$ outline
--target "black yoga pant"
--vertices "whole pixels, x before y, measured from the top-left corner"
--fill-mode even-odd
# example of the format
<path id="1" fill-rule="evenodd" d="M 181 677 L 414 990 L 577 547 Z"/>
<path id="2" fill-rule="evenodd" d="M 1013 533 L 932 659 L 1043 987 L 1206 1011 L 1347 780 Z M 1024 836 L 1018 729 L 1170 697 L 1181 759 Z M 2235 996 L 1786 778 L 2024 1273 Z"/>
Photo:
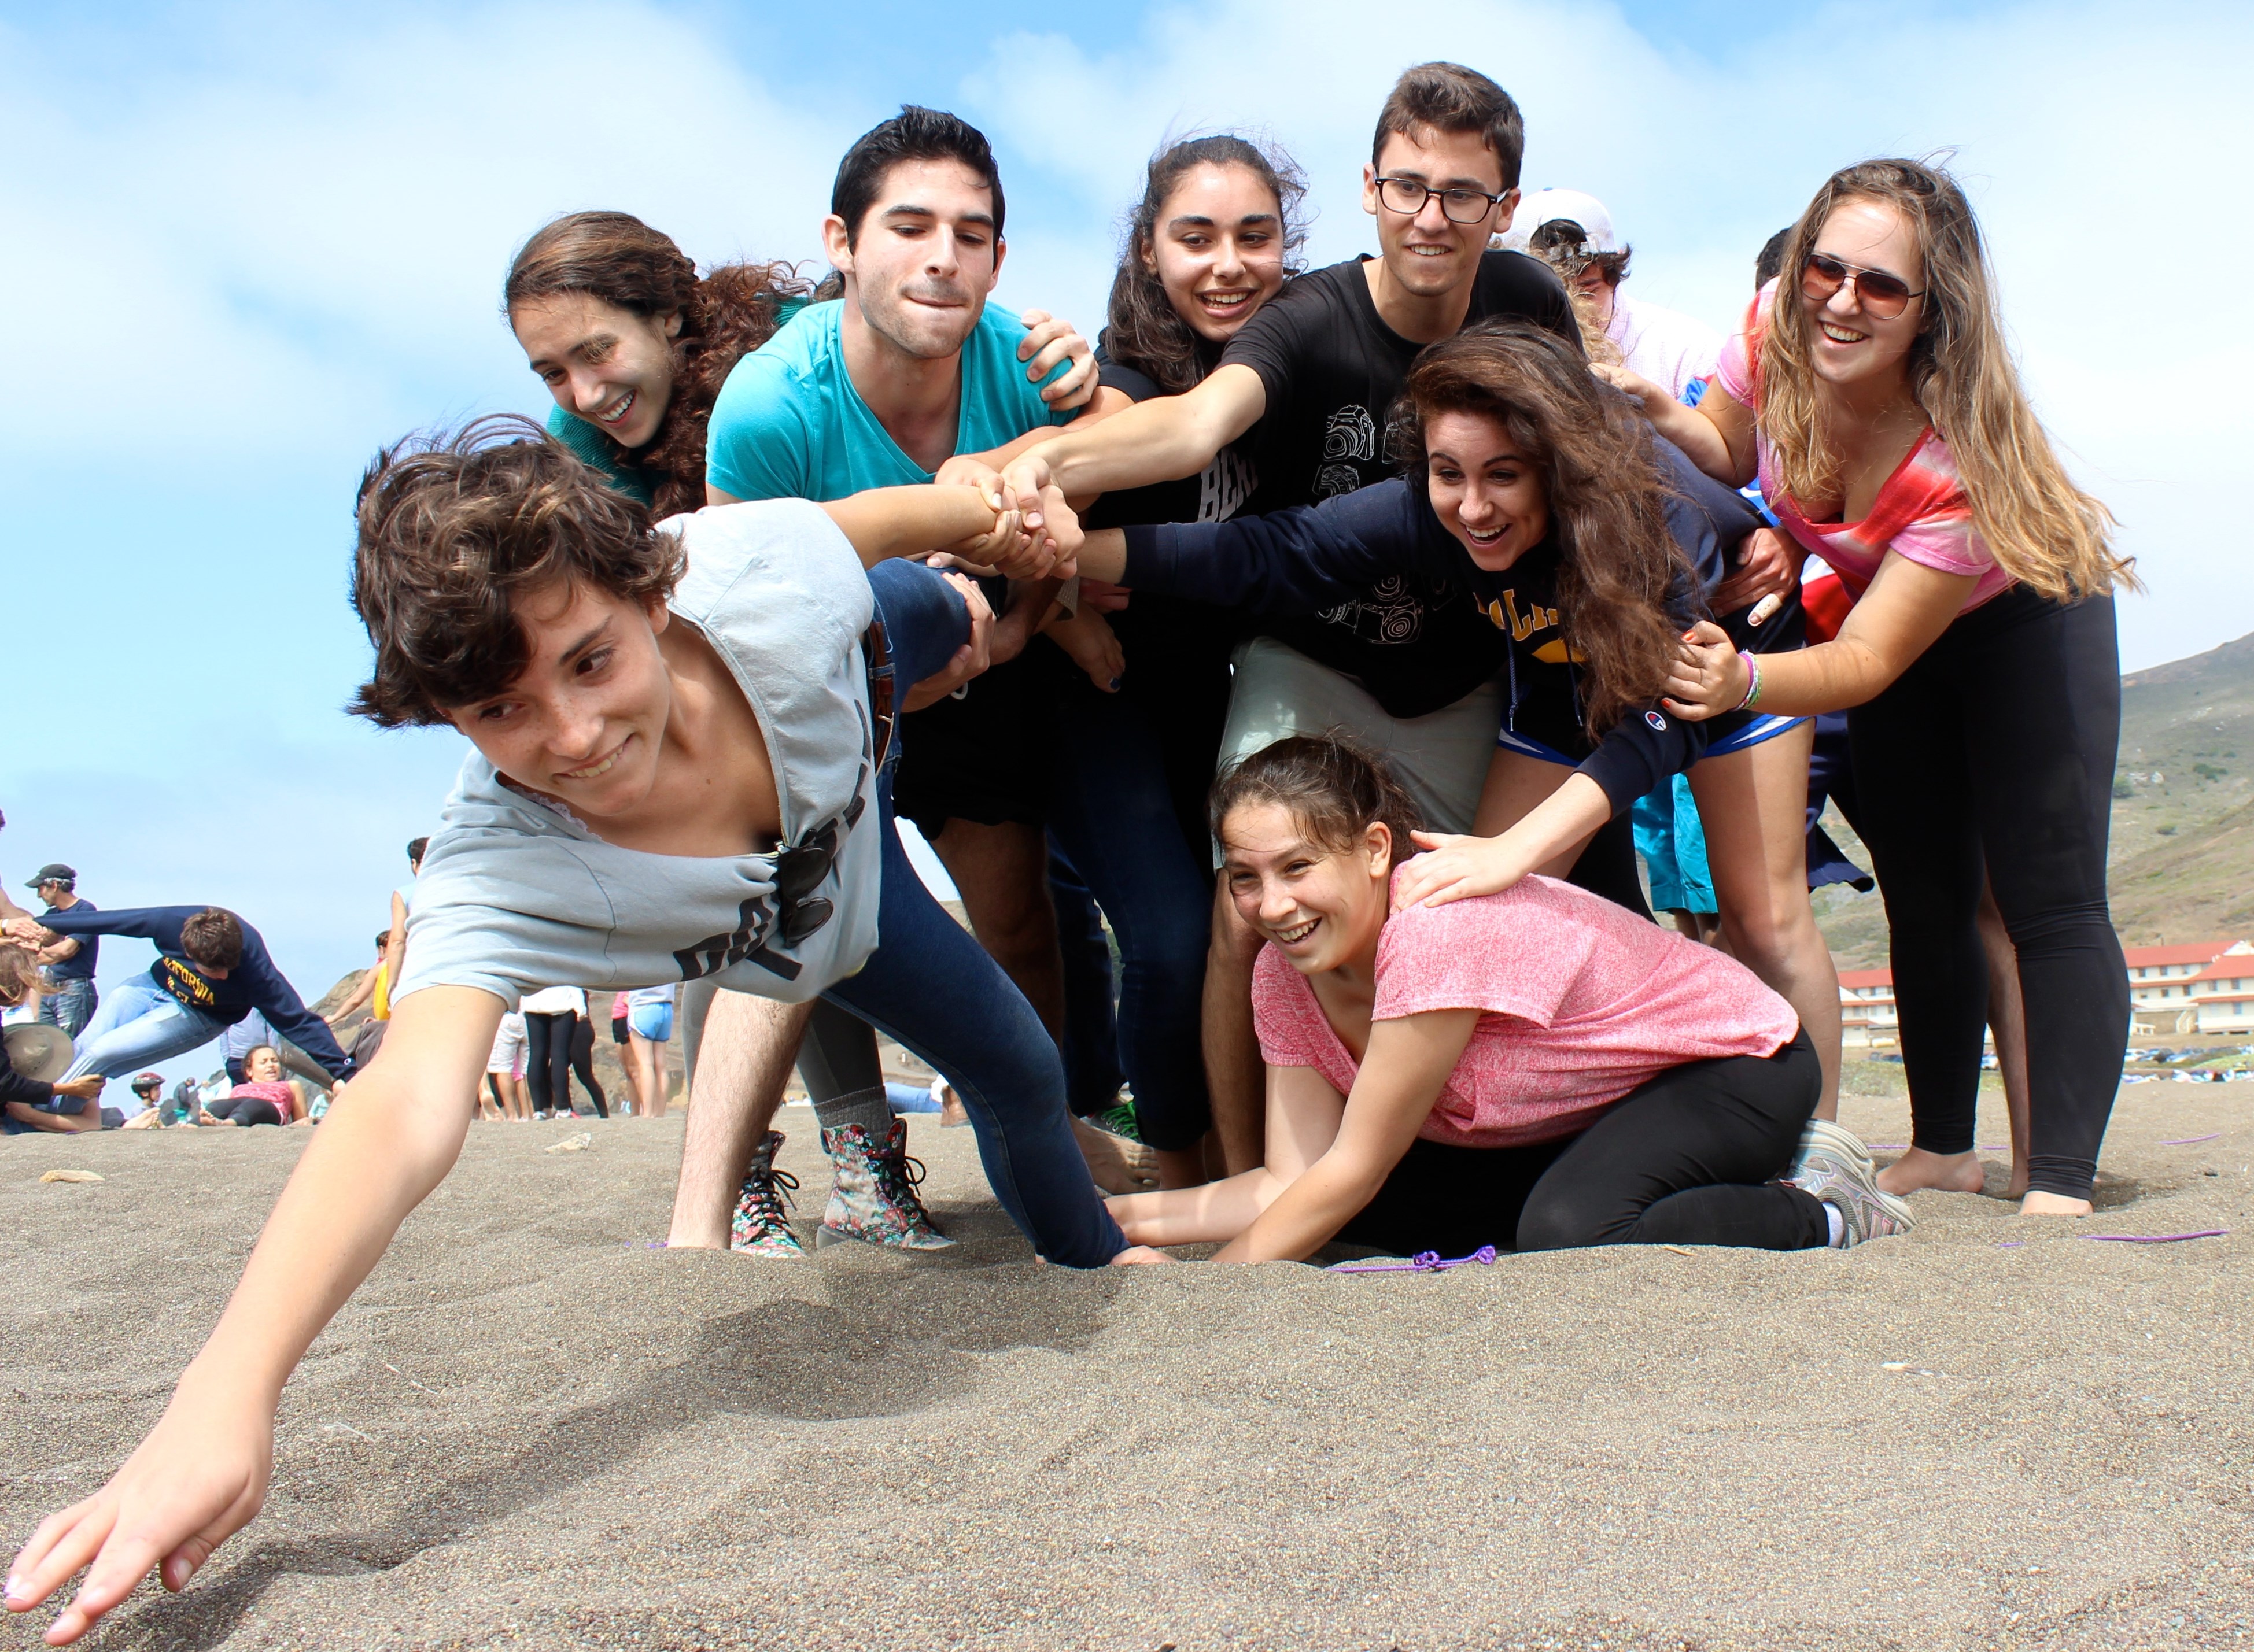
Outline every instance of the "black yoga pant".
<path id="1" fill-rule="evenodd" d="M 2109 596 L 2063 606 L 2016 587 L 1956 621 L 1885 693 L 1849 716 L 1860 829 L 1886 905 L 1894 987 L 1916 1146 L 1941 1154 L 1971 1150 L 1987 1000 L 1987 965 L 1974 921 L 1984 876 L 2018 951 L 2029 1068 L 2032 1188 L 2086 1200 L 2119 1081 L 2132 1008 L 2124 961 L 2106 902 L 2105 862 L 2119 722 L 2119 681 L 2114 604 Z"/>
<path id="2" fill-rule="evenodd" d="M 262 1125 L 279 1126 L 285 1122 L 280 1110 L 270 1101 L 261 1098 L 231 1097 L 206 1106 L 206 1112 L 212 1117 L 236 1126 L 248 1126 Z"/>
<path id="3" fill-rule="evenodd" d="M 823 1104 L 864 1096 L 872 1090 L 881 1094 L 886 1084 L 875 1033 L 868 1024 L 840 1006 L 823 999 L 816 1000 L 796 1064 L 812 1101 Z"/>
<path id="4" fill-rule="evenodd" d="M 1617 1102 L 1576 1137 L 1525 1147 L 1481 1149 L 1417 1140 L 1375 1198 L 1337 1235 L 1340 1239 L 1408 1255 L 1429 1250 L 1460 1257 L 1490 1244 L 1501 1251 L 1534 1251 L 1621 1244 L 1674 1243 L 1788 1251 L 1826 1245 L 1830 1237 L 1823 1203 L 1797 1188 L 1781 1183 L 1821 1093 L 1821 1067 L 1804 1031 L 1774 1056 L 1698 1061 L 1663 1071 Z"/>
<path id="5" fill-rule="evenodd" d="M 592 1100 L 598 1116 L 607 1119 L 608 1114 L 606 1095 L 593 1071 L 592 1060 L 595 1042 L 594 1023 L 591 1018 L 576 1016 L 570 1045 L 570 1066 Z M 568 1100 L 568 1089 L 558 1091 Z"/>
<path id="6" fill-rule="evenodd" d="M 557 1013 L 525 1012 L 527 1077 L 532 1108 L 536 1112 L 570 1111 L 569 1080 L 572 1040 L 578 1018 L 573 1011 Z"/>

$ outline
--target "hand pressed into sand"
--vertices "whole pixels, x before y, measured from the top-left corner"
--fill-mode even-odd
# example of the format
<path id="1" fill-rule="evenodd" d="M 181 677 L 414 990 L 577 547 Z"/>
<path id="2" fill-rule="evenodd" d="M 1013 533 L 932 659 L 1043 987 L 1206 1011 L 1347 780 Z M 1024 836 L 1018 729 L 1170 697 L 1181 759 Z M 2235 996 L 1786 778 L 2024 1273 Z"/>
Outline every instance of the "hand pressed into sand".
<path id="1" fill-rule="evenodd" d="M 127 1597 L 153 1567 L 171 1592 L 183 1589 L 223 1540 L 250 1521 L 261 1508 L 270 1481 L 273 1451 L 272 1404 L 245 1400 L 245 1384 L 204 1378 L 192 1366 L 155 1429 L 100 1491 L 46 1520 L 16 1558 L 9 1573 L 5 1603 L 10 1613 L 32 1610 L 91 1560 L 80 1591 L 45 1633 L 47 1645 L 74 1642 Z"/>

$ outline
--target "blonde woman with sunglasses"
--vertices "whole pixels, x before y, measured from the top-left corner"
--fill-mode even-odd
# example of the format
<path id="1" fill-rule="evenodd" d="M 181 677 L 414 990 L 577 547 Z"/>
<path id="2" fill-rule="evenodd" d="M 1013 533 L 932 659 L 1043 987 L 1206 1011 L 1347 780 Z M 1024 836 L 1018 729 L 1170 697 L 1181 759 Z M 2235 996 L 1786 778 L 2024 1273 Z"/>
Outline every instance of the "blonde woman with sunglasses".
<path id="1" fill-rule="evenodd" d="M 1834 174 L 1795 227 L 1780 281 L 1764 290 L 1697 410 L 1626 374 L 1606 374 L 1641 399 L 1659 429 L 1715 477 L 1740 484 L 1759 477 L 1769 505 L 1802 549 L 1824 557 L 1858 599 L 1833 642 L 1756 663 L 1707 624 L 1690 632 L 1669 687 L 1677 714 L 1697 719 L 1748 707 L 1796 716 L 1847 708 L 1864 834 L 1886 899 L 1914 1144 L 1880 1180 L 1886 1192 L 1983 1189 L 1973 1133 L 1987 980 L 1976 923 L 1984 870 L 2018 951 L 2029 1050 L 2032 1137 L 2026 1213 L 2086 1215 L 2130 1020 L 2124 964 L 2108 911 L 2104 873 L 2120 704 L 2113 588 L 2135 584 L 2129 562 L 2110 547 L 2110 513 L 2071 482 L 2029 405 L 2004 339 L 1977 222 L 1959 186 L 1942 170 L 1913 161 L 1877 159 Z"/>

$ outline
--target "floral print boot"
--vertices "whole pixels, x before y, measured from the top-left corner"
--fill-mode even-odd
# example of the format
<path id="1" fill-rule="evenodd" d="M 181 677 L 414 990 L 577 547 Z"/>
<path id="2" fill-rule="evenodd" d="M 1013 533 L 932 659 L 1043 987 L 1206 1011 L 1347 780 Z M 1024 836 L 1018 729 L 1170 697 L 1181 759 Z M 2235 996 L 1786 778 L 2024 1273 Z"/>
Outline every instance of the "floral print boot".
<path id="1" fill-rule="evenodd" d="M 924 1175 L 924 1166 L 906 1155 L 906 1121 L 894 1118 L 884 1132 L 857 1124 L 822 1131 L 822 1146 L 835 1165 L 836 1181 L 816 1238 L 817 1247 L 850 1239 L 919 1251 L 948 1248 L 955 1243 L 936 1230 L 916 1190 Z"/>
<path id="2" fill-rule="evenodd" d="M 800 1186 L 792 1174 L 775 1168 L 774 1160 L 787 1138 L 780 1133 L 769 1132 L 756 1148 L 748 1173 L 743 1181 L 731 1224 L 731 1251 L 774 1258 L 803 1258 L 808 1252 L 789 1225 L 787 1213 L 790 1195 Z"/>

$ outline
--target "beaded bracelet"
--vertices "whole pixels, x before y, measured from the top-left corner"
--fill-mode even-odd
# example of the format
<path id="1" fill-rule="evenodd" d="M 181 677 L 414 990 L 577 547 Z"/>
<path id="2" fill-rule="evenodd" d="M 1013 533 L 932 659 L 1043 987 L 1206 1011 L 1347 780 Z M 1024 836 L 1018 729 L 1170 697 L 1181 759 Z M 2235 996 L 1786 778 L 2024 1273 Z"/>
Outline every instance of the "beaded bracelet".
<path id="1" fill-rule="evenodd" d="M 1749 687 L 1736 709 L 1742 710 L 1754 707 L 1760 695 L 1762 685 L 1759 659 L 1748 652 L 1741 651 L 1738 658 L 1746 664 L 1749 675 Z"/>

